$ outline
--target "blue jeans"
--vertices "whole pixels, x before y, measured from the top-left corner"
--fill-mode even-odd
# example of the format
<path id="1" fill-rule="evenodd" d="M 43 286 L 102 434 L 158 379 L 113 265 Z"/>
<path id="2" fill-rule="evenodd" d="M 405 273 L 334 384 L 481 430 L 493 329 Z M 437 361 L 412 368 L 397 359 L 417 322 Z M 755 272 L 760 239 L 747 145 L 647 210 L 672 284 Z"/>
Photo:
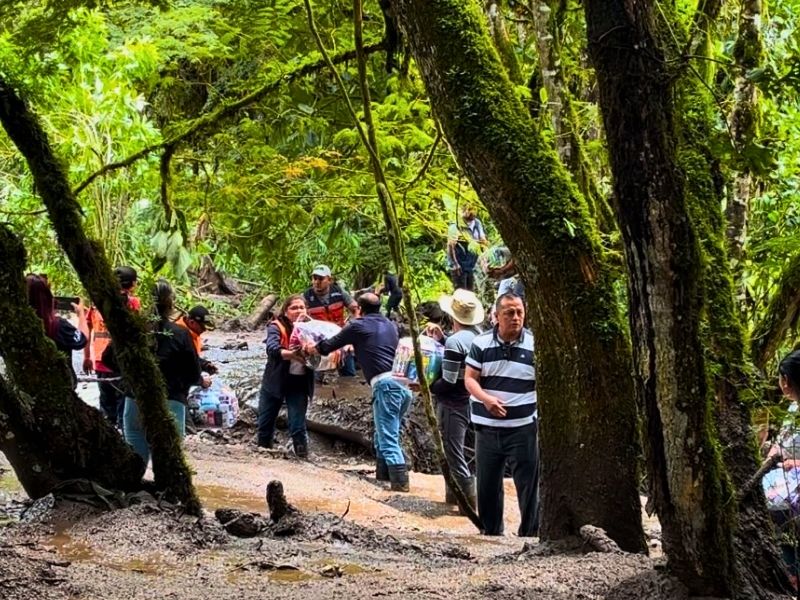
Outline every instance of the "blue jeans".
<path id="1" fill-rule="evenodd" d="M 287 410 L 289 431 L 293 441 L 299 443 L 307 443 L 307 437 L 306 416 L 308 404 L 308 397 L 304 391 L 287 392 L 284 398 L 268 395 L 262 386 L 259 398 L 258 419 L 258 445 L 264 447 L 270 447 L 273 443 L 276 420 L 285 399 Z"/>
<path id="2" fill-rule="evenodd" d="M 356 363 L 354 354 L 351 352 L 345 354 L 341 365 L 338 370 L 339 376 L 354 377 L 356 374 Z"/>
<path id="3" fill-rule="evenodd" d="M 376 383 L 373 389 L 373 412 L 375 432 L 376 457 L 384 459 L 388 465 L 405 465 L 405 459 L 400 442 L 400 435 L 403 417 L 407 412 L 412 402 L 412 394 L 410 390 L 393 378 L 389 377 Z"/>
<path id="4" fill-rule="evenodd" d="M 146 466 L 150 456 L 150 449 L 146 437 L 146 431 L 141 421 L 139 409 L 136 401 L 130 397 L 126 397 L 124 401 L 123 424 L 123 431 L 125 440 L 143 460 Z M 168 404 L 170 411 L 174 417 L 180 438 L 183 439 L 185 435 L 186 406 L 182 403 L 169 399 Z"/>

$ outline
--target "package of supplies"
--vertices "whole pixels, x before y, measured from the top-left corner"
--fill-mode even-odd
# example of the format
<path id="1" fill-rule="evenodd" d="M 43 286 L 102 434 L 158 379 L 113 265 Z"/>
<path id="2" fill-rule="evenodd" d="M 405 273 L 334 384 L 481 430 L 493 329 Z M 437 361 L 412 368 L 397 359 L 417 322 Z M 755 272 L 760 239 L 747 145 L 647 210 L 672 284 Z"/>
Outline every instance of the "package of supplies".
<path id="1" fill-rule="evenodd" d="M 295 322 L 289 341 L 290 348 L 302 346 L 308 343 L 316 344 L 323 340 L 328 339 L 336 335 L 341 331 L 341 327 L 333 323 L 314 319 Z M 306 358 L 306 365 L 310 368 L 319 371 L 333 370 L 339 365 L 341 353 L 337 350 L 326 356 L 315 355 Z"/>
<path id="2" fill-rule="evenodd" d="M 406 379 L 410 382 L 418 382 L 418 378 L 412 341 L 411 337 L 405 337 L 400 339 L 397 347 L 392 370 L 394 376 Z M 431 337 L 421 334 L 419 338 L 426 381 L 430 382 L 440 376 L 444 351 L 444 347 Z"/>
<path id="3" fill-rule="evenodd" d="M 214 427 L 232 427 L 239 417 L 239 407 L 238 400 L 232 389 L 219 379 L 214 377 L 211 386 L 204 388 L 197 386 L 191 389 L 188 398 L 188 407 L 193 421 L 197 426 Z"/>

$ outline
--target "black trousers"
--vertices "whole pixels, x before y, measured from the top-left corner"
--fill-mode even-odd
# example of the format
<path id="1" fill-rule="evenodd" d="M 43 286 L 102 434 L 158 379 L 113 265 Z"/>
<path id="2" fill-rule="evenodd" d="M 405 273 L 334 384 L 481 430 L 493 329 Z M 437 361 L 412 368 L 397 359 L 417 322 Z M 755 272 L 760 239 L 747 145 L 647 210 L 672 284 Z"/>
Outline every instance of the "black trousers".
<path id="1" fill-rule="evenodd" d="M 483 527 L 483 533 L 487 535 L 502 535 L 504 528 L 503 520 L 504 500 L 503 480 L 506 464 L 510 465 L 517 493 L 521 517 L 518 534 L 521 538 L 538 535 L 538 487 L 539 465 L 537 435 L 539 426 L 536 423 L 514 428 L 503 428 L 476 426 L 476 452 L 478 511 Z"/>
<path id="2" fill-rule="evenodd" d="M 465 289 L 473 292 L 475 283 L 473 271 L 463 271 L 457 272 L 451 269 L 450 273 L 451 281 L 453 285 L 454 289 Z"/>

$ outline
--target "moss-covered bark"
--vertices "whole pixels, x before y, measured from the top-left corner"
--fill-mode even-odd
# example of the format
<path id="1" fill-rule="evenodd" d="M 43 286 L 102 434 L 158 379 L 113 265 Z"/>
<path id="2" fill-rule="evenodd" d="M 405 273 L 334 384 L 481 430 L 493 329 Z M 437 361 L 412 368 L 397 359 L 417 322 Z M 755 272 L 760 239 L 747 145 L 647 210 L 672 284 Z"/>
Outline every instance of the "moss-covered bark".
<path id="1" fill-rule="evenodd" d="M 141 459 L 134 453 L 98 411 L 88 406 L 75 394 L 67 361 L 45 334 L 41 321 L 28 305 L 24 278 L 25 266 L 25 252 L 19 239 L 5 226 L 0 226 L 0 287 L 4 291 L 0 298 L 0 353 L 5 364 L 8 381 L 0 379 L 0 421 L 5 431 L 0 441 L 0 447 L 11 463 L 28 495 L 34 498 L 47 494 L 60 481 L 81 478 L 91 479 L 109 488 L 128 490 L 138 489 L 144 469 Z"/>
<path id="2" fill-rule="evenodd" d="M 745 0 L 741 3 L 738 34 L 734 49 L 735 73 L 734 102 L 729 119 L 730 128 L 734 145 L 738 153 L 742 153 L 755 137 L 758 114 L 756 98 L 756 84 L 747 74 L 760 65 L 763 51 L 760 37 L 761 19 L 761 0 Z M 751 173 L 744 160 L 740 160 L 726 207 L 728 249 L 730 257 L 736 260 L 737 272 L 741 271 L 740 263 L 744 257 L 744 250 L 750 201 L 753 182 Z"/>
<path id="3" fill-rule="evenodd" d="M 561 51 L 562 30 L 568 4 L 560 0 L 536 0 L 531 3 L 530 17 L 536 43 L 538 62 L 538 80 L 547 92 L 546 108 L 552 122 L 555 144 L 559 157 L 571 174 L 579 190 L 586 200 L 593 215 L 603 233 L 609 233 L 617 229 L 613 212 L 607 200 L 601 195 L 596 178 L 586 152 L 585 145 L 578 128 L 578 119 L 572 94 L 565 81 Z M 535 98 L 539 99 L 539 88 L 530 89 Z"/>
<path id="4" fill-rule="evenodd" d="M 104 318 L 117 350 L 117 359 L 138 401 L 152 451 L 155 484 L 170 496 L 183 502 L 189 512 L 199 513 L 200 505 L 191 481 L 190 471 L 182 452 L 180 439 L 167 407 L 165 387 L 150 346 L 143 319 L 130 311 L 118 290 L 118 283 L 101 245 L 88 239 L 82 224 L 81 210 L 70 188 L 64 168 L 56 158 L 44 132 L 32 113 L 9 85 L 0 79 L 0 121 L 11 139 L 27 160 L 37 190 L 44 202 L 59 242 L 79 276 L 83 285 Z"/>
<path id="5" fill-rule="evenodd" d="M 512 83 L 519 85 L 523 85 L 525 81 L 522 71 L 513 46 L 509 37 L 508 33 L 498 0 L 486 0 L 486 12 L 492 37 L 495 43 L 495 47 Z"/>
<path id="6" fill-rule="evenodd" d="M 743 483 L 754 462 L 747 411 L 738 396 L 743 360 L 743 335 L 733 302 L 732 283 L 723 241 L 723 224 L 719 201 L 721 183 L 716 163 L 708 150 L 711 120 L 707 100 L 698 89 L 669 73 L 664 49 L 675 40 L 675 23 L 662 39 L 656 25 L 668 18 L 662 10 L 657 18 L 647 3 L 595 0 L 585 3 L 590 49 L 597 72 L 601 104 L 615 179 L 618 218 L 625 240 L 638 393 L 647 415 L 647 442 L 651 492 L 663 527 L 664 547 L 674 571 L 694 594 L 748 598 L 765 597 L 783 590 L 784 579 L 769 534 L 769 525 L 756 493 L 738 507 L 734 499 L 734 487 Z M 722 458 L 734 468 L 725 469 Z"/>
<path id="7" fill-rule="evenodd" d="M 749 381 L 743 330 L 734 296 L 734 285 L 726 247 L 726 224 L 722 210 L 723 182 L 718 163 L 710 149 L 714 119 L 712 97 L 694 78 L 686 77 L 677 86 L 676 103 L 680 107 L 677 126 L 678 164 L 686 177 L 686 194 L 691 218 L 700 240 L 703 258 L 700 285 L 703 295 L 704 308 L 701 321 L 709 378 L 713 383 L 715 405 L 713 413 L 726 473 L 736 491 L 745 488 L 760 465 L 755 440 L 751 430 L 751 416 L 748 404 Z M 749 486 L 751 493 L 743 495 L 734 507 L 737 527 L 732 531 L 736 554 L 737 594 L 750 596 L 750 589 L 780 589 L 785 583 L 785 573 L 771 535 L 771 526 L 761 488 Z"/>
<path id="8" fill-rule="evenodd" d="M 541 536 L 547 540 L 575 533 L 584 524 L 600 525 L 626 550 L 644 550 L 636 476 L 638 449 L 630 367 L 630 350 L 614 296 L 612 276 L 598 240 L 597 229 L 586 204 L 550 144 L 540 134 L 517 97 L 494 48 L 479 6 L 474 0 L 398 0 L 392 3 L 423 77 L 435 111 L 449 143 L 515 257 L 528 293 L 528 311 L 536 342 L 537 385 L 541 419 L 540 430 L 542 499 Z"/>

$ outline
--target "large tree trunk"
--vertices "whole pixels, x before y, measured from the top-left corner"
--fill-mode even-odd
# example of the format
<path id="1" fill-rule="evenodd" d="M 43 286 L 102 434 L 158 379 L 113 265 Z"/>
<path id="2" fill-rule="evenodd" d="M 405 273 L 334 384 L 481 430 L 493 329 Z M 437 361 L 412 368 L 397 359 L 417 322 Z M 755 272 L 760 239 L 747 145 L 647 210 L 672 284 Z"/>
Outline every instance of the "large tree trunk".
<path id="1" fill-rule="evenodd" d="M 618 312 L 612 277 L 584 198 L 577 191 L 553 149 L 538 132 L 515 92 L 492 44 L 480 7 L 474 0 L 394 0 L 393 9 L 408 40 L 424 80 L 436 115 L 456 156 L 518 262 L 528 294 L 529 320 L 536 338 L 537 385 L 541 419 L 540 428 L 542 505 L 540 534 L 545 540 L 576 534 L 583 524 L 603 527 L 624 550 L 644 551 L 636 477 L 638 449 L 628 341 Z"/>
<path id="2" fill-rule="evenodd" d="M 732 502 L 733 486 L 741 486 L 756 469 L 746 407 L 739 401 L 737 387 L 743 379 L 738 370 L 743 361 L 742 333 L 733 304 L 732 286 L 721 236 L 722 222 L 712 167 L 713 158 L 705 150 L 706 103 L 704 98 L 685 94 L 680 116 L 676 118 L 674 80 L 653 24 L 667 17 L 651 15 L 650 4 L 619 0 L 590 0 L 585 3 L 590 50 L 597 72 L 601 104 L 615 179 L 618 221 L 623 234 L 629 273 L 630 313 L 638 394 L 647 416 L 647 453 L 650 487 L 664 532 L 664 547 L 673 570 L 695 595 L 765 597 L 782 590 L 784 580 L 771 539 L 761 494 L 750 494 L 741 507 Z M 715 431 L 712 408 L 717 400 L 719 435 Z M 722 466 L 722 456 L 733 466 L 729 471 Z"/>
<path id="3" fill-rule="evenodd" d="M 100 413 L 83 402 L 74 392 L 70 370 L 64 357 L 45 335 L 41 320 L 28 305 L 24 280 L 25 252 L 19 239 L 5 226 L 0 226 L 0 290 L 0 322 L 1 336 L 0 353 L 5 364 L 7 381 L 0 377 L 0 449 L 6 455 L 26 492 L 32 498 L 38 498 L 50 492 L 56 484 L 69 479 L 91 479 L 108 488 L 127 490 L 138 489 L 144 469 L 142 462 Z"/>
<path id="4" fill-rule="evenodd" d="M 0 121 L 11 139 L 26 159 L 34 179 L 35 185 L 45 204 L 60 245 L 64 250 L 93 301 L 103 315 L 117 350 L 117 359 L 137 399 L 152 452 L 153 468 L 156 486 L 164 490 L 168 496 L 183 501 L 188 512 L 199 513 L 200 504 L 191 481 L 191 474 L 182 452 L 180 439 L 166 404 L 166 390 L 146 333 L 144 320 L 130 311 L 119 292 L 119 285 L 101 245 L 87 238 L 82 222 L 81 210 L 69 185 L 65 170 L 53 153 L 46 135 L 34 116 L 9 85 L 0 78 Z"/>

